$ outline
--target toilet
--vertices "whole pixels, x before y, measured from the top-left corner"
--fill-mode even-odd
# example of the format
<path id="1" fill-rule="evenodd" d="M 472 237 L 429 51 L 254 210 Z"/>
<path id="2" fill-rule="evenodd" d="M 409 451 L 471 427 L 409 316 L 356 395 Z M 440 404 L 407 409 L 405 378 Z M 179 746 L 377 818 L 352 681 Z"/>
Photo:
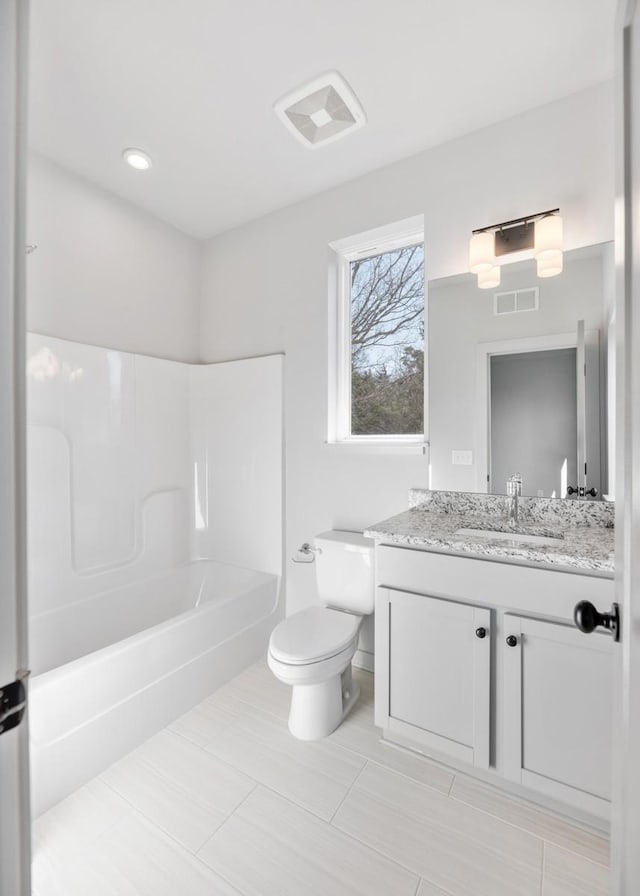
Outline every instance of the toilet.
<path id="1" fill-rule="evenodd" d="M 361 534 L 343 531 L 329 531 L 315 537 L 315 567 L 318 596 L 321 606 L 313 606 L 296 613 L 279 623 L 271 634 L 268 652 L 268 664 L 277 679 L 293 687 L 288 727 L 296 738 L 303 740 L 317 740 L 327 736 L 338 727 L 358 699 L 359 688 L 352 678 L 351 662 L 355 652 L 363 619 L 374 611 L 373 543 Z"/>

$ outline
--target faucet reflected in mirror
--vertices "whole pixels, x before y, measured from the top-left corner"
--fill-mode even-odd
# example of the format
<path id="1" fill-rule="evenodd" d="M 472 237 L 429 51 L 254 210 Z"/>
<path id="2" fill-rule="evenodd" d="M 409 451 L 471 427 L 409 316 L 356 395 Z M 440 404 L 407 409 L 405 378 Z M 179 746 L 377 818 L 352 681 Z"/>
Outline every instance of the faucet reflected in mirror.
<path id="1" fill-rule="evenodd" d="M 518 472 L 507 479 L 506 487 L 508 499 L 507 508 L 507 520 L 517 525 L 518 519 L 518 500 L 522 493 L 522 478 Z"/>
<path id="2" fill-rule="evenodd" d="M 497 291 L 479 290 L 474 275 L 466 273 L 429 282 L 427 303 L 428 329 L 430 488 L 440 490 L 510 494 L 506 485 L 514 469 L 521 471 L 521 495 L 553 498 L 598 499 L 612 496 L 614 447 L 613 402 L 607 403 L 614 382 L 615 360 L 614 272 L 612 243 L 566 251 L 562 276 L 538 282 L 534 259 L 502 265 L 502 285 Z"/>

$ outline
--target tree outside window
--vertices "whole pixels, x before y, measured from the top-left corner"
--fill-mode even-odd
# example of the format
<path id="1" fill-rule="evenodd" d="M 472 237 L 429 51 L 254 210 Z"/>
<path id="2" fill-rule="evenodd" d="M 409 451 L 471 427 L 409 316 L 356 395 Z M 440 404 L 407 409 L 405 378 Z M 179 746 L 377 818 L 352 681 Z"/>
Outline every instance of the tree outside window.
<path id="1" fill-rule="evenodd" d="M 421 435 L 424 431 L 424 244 L 420 243 L 350 261 L 351 353 L 351 436 Z"/>

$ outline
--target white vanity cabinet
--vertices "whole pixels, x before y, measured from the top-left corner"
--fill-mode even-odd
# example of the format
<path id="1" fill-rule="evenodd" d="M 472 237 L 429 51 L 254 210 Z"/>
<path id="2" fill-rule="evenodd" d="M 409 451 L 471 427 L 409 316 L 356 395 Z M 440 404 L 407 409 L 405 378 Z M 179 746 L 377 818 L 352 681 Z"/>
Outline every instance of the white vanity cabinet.
<path id="1" fill-rule="evenodd" d="M 572 627 L 506 613 L 504 617 L 504 630 L 508 633 L 500 646 L 503 653 L 502 676 L 504 775 L 526 786 L 599 815 L 606 815 L 610 798 L 611 734 L 610 712 L 613 686 L 612 669 L 613 638 L 605 633 L 584 634 Z"/>
<path id="2" fill-rule="evenodd" d="M 601 612 L 609 610 L 613 599 L 613 579 L 380 544 L 376 550 L 377 576 L 376 615 L 376 724 L 383 729 L 384 738 L 489 776 L 534 791 L 548 800 L 603 818 L 608 814 L 610 757 L 613 637 L 605 633 L 583 634 L 572 625 L 573 608 L 579 600 L 590 600 Z"/>
<path id="3" fill-rule="evenodd" d="M 435 749 L 484 768 L 489 768 L 490 730 L 490 611 L 486 608 L 425 596 L 389 590 L 386 595 L 390 631 L 388 671 L 389 677 L 389 728 L 407 737 L 418 734 L 421 742 Z"/>

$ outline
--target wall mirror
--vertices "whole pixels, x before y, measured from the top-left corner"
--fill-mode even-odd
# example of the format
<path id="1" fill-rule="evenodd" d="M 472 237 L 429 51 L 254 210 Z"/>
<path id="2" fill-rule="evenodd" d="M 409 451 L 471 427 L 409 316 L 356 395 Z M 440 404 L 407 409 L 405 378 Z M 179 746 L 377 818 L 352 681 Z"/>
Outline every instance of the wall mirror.
<path id="1" fill-rule="evenodd" d="M 427 304 L 429 399 L 430 488 L 506 494 L 506 479 L 517 472 L 523 477 L 522 495 L 559 498 L 582 497 L 595 501 L 613 493 L 613 405 L 615 340 L 613 246 L 607 243 L 565 252 L 563 273 L 553 278 L 538 279 L 534 259 L 502 265 L 500 287 L 479 290 L 475 275 L 466 273 L 428 282 Z"/>

